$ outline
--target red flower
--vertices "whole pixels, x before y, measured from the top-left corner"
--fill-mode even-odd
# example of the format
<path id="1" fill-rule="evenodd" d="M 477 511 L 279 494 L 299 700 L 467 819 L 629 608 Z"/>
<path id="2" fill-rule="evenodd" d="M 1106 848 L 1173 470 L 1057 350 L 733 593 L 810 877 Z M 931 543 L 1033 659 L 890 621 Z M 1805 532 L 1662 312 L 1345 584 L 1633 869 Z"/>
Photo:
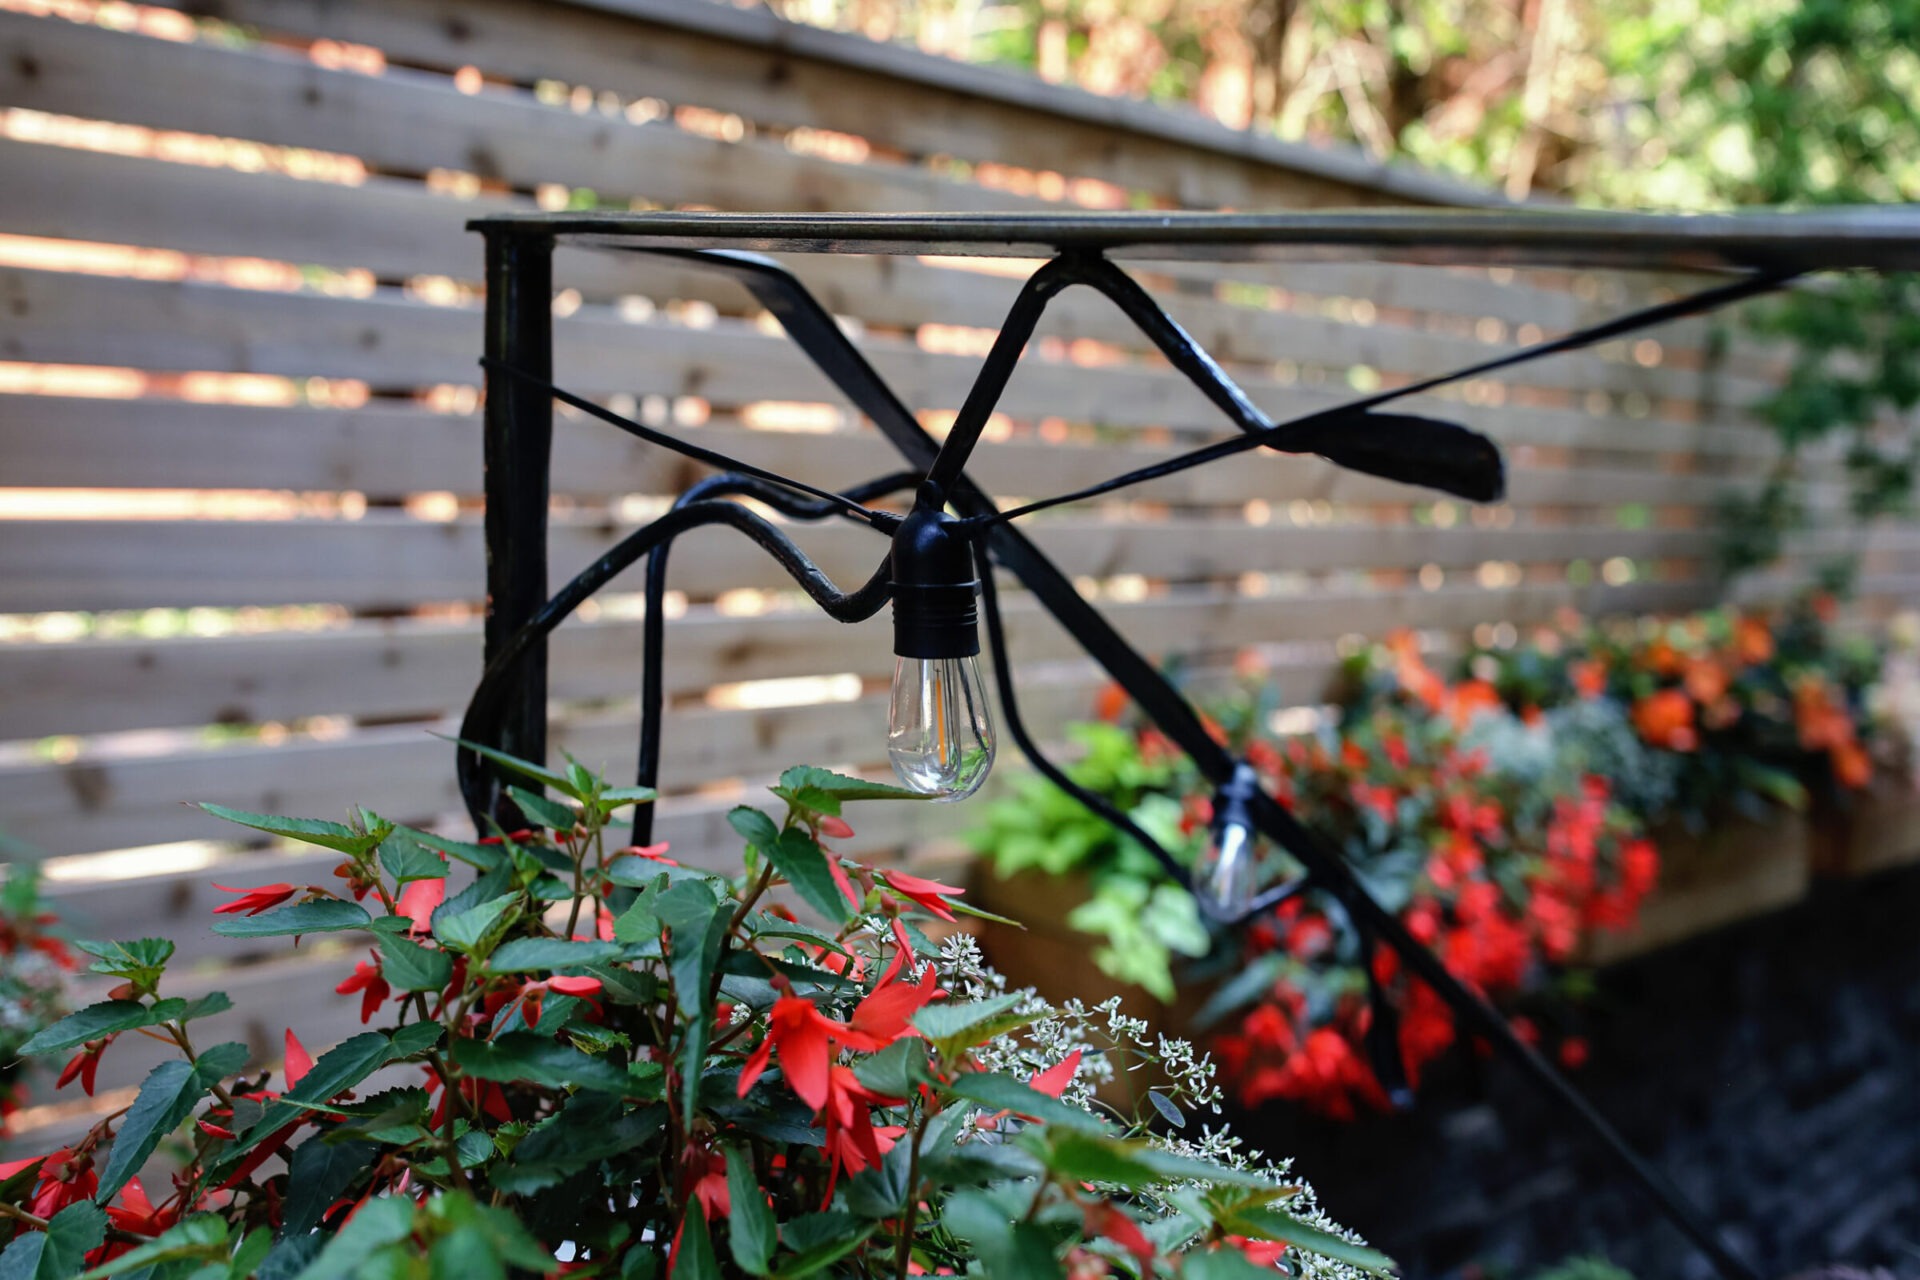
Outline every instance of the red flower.
<path id="1" fill-rule="evenodd" d="M 854 829 L 842 818 L 830 815 L 822 817 L 818 825 L 821 836 L 837 839 L 849 839 L 855 837 Z"/>
<path id="2" fill-rule="evenodd" d="M 425 934 L 431 930 L 431 918 L 434 910 L 444 902 L 446 894 L 446 878 L 413 880 L 403 888 L 395 905 L 395 914 L 409 918 L 412 922 L 408 929 L 409 934 Z"/>
<path id="3" fill-rule="evenodd" d="M 372 1016 L 391 994 L 391 987 L 382 974 L 376 952 L 374 963 L 359 962 L 353 974 L 336 987 L 336 993 L 344 995 L 360 992 L 362 996 L 361 1016 L 363 1024 L 370 1022 Z"/>
<path id="4" fill-rule="evenodd" d="M 1155 1247 L 1145 1236 L 1137 1222 L 1123 1211 L 1106 1201 L 1095 1201 L 1084 1206 L 1084 1232 L 1089 1239 L 1102 1238 L 1110 1240 L 1127 1251 L 1139 1262 L 1144 1273 L 1151 1273 L 1157 1254 Z"/>
<path id="5" fill-rule="evenodd" d="M 284 1034 L 285 1054 L 284 1073 L 288 1090 L 294 1088 L 313 1066 L 313 1058 L 289 1027 Z"/>
<path id="6" fill-rule="evenodd" d="M 873 1039 L 881 1048 L 912 1032 L 908 1021 L 940 993 L 933 965 L 926 966 L 918 984 L 896 980 L 901 957 L 897 952 L 894 963 L 871 992 L 857 1005 L 848 1022 L 852 1029 Z"/>
<path id="7" fill-rule="evenodd" d="M 1570 1070 L 1576 1070 L 1585 1065 L 1590 1055 L 1588 1043 L 1583 1037 L 1569 1037 L 1560 1044 L 1559 1056 L 1563 1065 Z"/>
<path id="8" fill-rule="evenodd" d="M 283 903 L 298 891 L 295 886 L 283 882 L 249 889 L 224 886 L 216 884 L 212 887 L 224 892 L 242 895 L 234 901 L 213 908 L 215 914 L 238 913 L 257 915 Z"/>
<path id="9" fill-rule="evenodd" d="M 782 996 L 772 1007 L 767 1035 L 746 1062 L 738 1082 L 738 1095 L 744 1098 L 769 1064 L 770 1056 L 777 1048 L 782 1071 L 793 1092 L 817 1112 L 828 1102 L 834 1042 L 870 1053 L 882 1047 L 877 1040 L 821 1013 L 811 1001 L 795 996 Z"/>
<path id="10" fill-rule="evenodd" d="M 1074 1078 L 1083 1056 L 1083 1049 L 1076 1049 L 1054 1066 L 1035 1073 L 1030 1080 L 1030 1085 L 1037 1091 L 1057 1099 L 1061 1097 L 1066 1087 Z"/>
<path id="11" fill-rule="evenodd" d="M 1633 705 L 1631 716 L 1635 728 L 1649 745 L 1679 752 L 1691 752 L 1698 747 L 1698 736 L 1694 726 L 1694 704 L 1682 690 L 1666 689 L 1647 696 Z"/>
<path id="12" fill-rule="evenodd" d="M 546 980 L 543 985 L 551 990 L 562 994 L 580 997 L 588 997 L 599 994 L 603 988 L 602 980 L 596 978 L 558 975 Z"/>
<path id="13" fill-rule="evenodd" d="M 818 1109 L 824 1130 L 823 1147 L 829 1159 L 831 1170 L 825 1198 L 829 1203 L 841 1168 L 855 1174 L 878 1164 L 905 1130 L 898 1126 L 873 1126 L 872 1109 L 877 1106 L 898 1104 L 899 1100 L 879 1095 L 861 1084 L 850 1067 L 832 1065 L 823 1079 L 824 1097 Z"/>
<path id="14" fill-rule="evenodd" d="M 89 1042 L 65 1065 L 56 1082 L 56 1089 L 64 1088 L 76 1078 L 80 1080 L 84 1093 L 91 1097 L 95 1091 L 95 1080 L 101 1055 L 114 1038 L 110 1036 Z"/>
<path id="15" fill-rule="evenodd" d="M 139 1178 L 131 1177 L 116 1199 L 117 1203 L 107 1206 L 106 1212 L 112 1226 L 127 1233 L 148 1237 L 156 1236 L 171 1226 L 178 1215 L 178 1209 L 163 1207 L 157 1210 L 152 1204 Z"/>
<path id="16" fill-rule="evenodd" d="M 899 871 L 889 871 L 883 876 L 888 887 L 904 895 L 938 918 L 951 922 L 956 919 L 944 899 L 962 894 L 965 890 Z"/>

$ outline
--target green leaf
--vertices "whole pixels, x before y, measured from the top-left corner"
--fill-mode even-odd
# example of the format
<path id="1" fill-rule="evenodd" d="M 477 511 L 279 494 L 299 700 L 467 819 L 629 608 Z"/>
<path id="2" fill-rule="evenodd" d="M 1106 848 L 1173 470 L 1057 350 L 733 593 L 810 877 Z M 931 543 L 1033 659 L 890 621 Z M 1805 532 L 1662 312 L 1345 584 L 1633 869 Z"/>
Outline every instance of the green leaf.
<path id="1" fill-rule="evenodd" d="M 443 1030 L 437 1023 L 412 1023 L 389 1034 L 373 1031 L 357 1034 L 321 1055 L 298 1085 L 267 1106 L 259 1119 L 242 1131 L 227 1152 L 229 1162 L 286 1124 L 298 1118 L 309 1104 L 324 1103 L 344 1091 L 355 1087 L 381 1067 L 423 1053 L 437 1042 Z"/>
<path id="2" fill-rule="evenodd" d="M 173 1015 L 173 1020 L 183 1023 L 229 1011 L 233 1008 L 233 1002 L 226 993 L 217 991 L 208 993 L 191 1001 L 182 1009 Z"/>
<path id="3" fill-rule="evenodd" d="M 644 899 L 632 904 L 615 920 L 614 940 L 626 946 L 658 942 L 661 925 L 659 919 Z"/>
<path id="4" fill-rule="evenodd" d="M 860 1222 L 847 1213 L 835 1212 L 802 1215 L 785 1223 L 783 1231 L 784 1241 L 796 1255 L 786 1259 L 775 1273 L 777 1280 L 795 1280 L 820 1273 L 859 1247 L 874 1231 L 878 1224 L 873 1222 Z"/>
<path id="5" fill-rule="evenodd" d="M 727 821 L 748 844 L 765 851 L 779 838 L 779 828 L 769 816 L 760 810 L 743 804 L 728 811 Z"/>
<path id="6" fill-rule="evenodd" d="M 1230 1245 L 1222 1245 L 1205 1252 L 1195 1250 L 1182 1255 L 1181 1280 L 1271 1280 L 1277 1273 L 1274 1268 L 1258 1266 Z"/>
<path id="7" fill-rule="evenodd" d="M 354 856 L 362 855 L 379 843 L 381 836 L 379 832 L 362 832 L 336 822 L 260 814 L 203 802 L 198 807 L 220 819 L 301 842 L 312 844 Z"/>
<path id="8" fill-rule="evenodd" d="M 228 1260 L 229 1230 L 226 1223 L 214 1213 L 202 1213 L 186 1218 L 150 1241 L 86 1273 L 80 1280 L 92 1280 L 171 1262 L 195 1259 L 224 1263 Z"/>
<path id="9" fill-rule="evenodd" d="M 601 792 L 598 798 L 601 808 L 608 811 L 629 805 L 650 803 L 658 799 L 655 788 L 634 786 L 611 789 Z"/>
<path id="10" fill-rule="evenodd" d="M 1046 1124 L 1097 1134 L 1104 1133 L 1106 1126 L 1098 1117 L 1056 1099 L 1013 1077 L 997 1073 L 969 1072 L 961 1075 L 942 1089 L 951 1095 L 983 1106 L 991 1111 L 1008 1110 Z"/>
<path id="11" fill-rule="evenodd" d="M 1015 1221 L 1012 1215 L 999 1208 L 983 1191 L 965 1190 L 950 1196 L 941 1216 L 943 1224 L 960 1237 L 971 1242 L 989 1277 L 1019 1277 L 1023 1280 L 1057 1280 L 1065 1274 L 1053 1251 L 1053 1242 L 1037 1224 Z"/>
<path id="12" fill-rule="evenodd" d="M 546 1088 L 567 1091 L 577 1087 L 621 1096 L 632 1082 L 626 1070 L 605 1058 L 588 1055 L 578 1049 L 530 1032 L 513 1032 L 488 1041 L 464 1038 L 456 1038 L 449 1047 L 454 1064 L 467 1075 L 503 1083 L 525 1082 Z"/>
<path id="13" fill-rule="evenodd" d="M 186 1009 L 186 1001 L 178 999 L 169 999 L 149 1006 L 136 1001 L 111 1000 L 96 1003 L 63 1018 L 31 1037 L 18 1051 L 24 1055 L 50 1054 L 70 1050 L 90 1041 L 136 1028 L 161 1024 Z"/>
<path id="14" fill-rule="evenodd" d="M 213 932 L 222 936 L 246 938 L 298 935 L 368 929 L 373 921 L 368 912 L 356 903 L 340 899 L 319 899 L 252 916 L 238 915 L 227 916 L 214 923 Z"/>
<path id="15" fill-rule="evenodd" d="M 492 973 L 546 972 L 611 960 L 619 957 L 625 948 L 617 942 L 584 941 L 555 938 L 516 938 L 503 943 L 488 957 L 487 968 Z"/>
<path id="16" fill-rule="evenodd" d="M 1391 1275 L 1395 1265 L 1389 1257 L 1373 1249 L 1350 1242 L 1325 1230 L 1302 1223 L 1282 1212 L 1262 1206 L 1252 1206 L 1219 1216 L 1219 1223 L 1229 1232 L 1260 1239 L 1283 1241 L 1292 1247 L 1342 1262 L 1383 1278 Z"/>
<path id="17" fill-rule="evenodd" d="M 557 832 L 571 832 L 579 821 L 579 814 L 570 807 L 518 786 L 509 786 L 506 790 L 530 822 Z M 567 794 L 573 794 L 570 788 Z"/>
<path id="18" fill-rule="evenodd" d="M 1022 993 L 1013 993 L 978 1001 L 951 1001 L 934 1004 L 920 1010 L 913 1017 L 912 1024 L 946 1053 L 967 1049 L 1032 1021 L 1037 1015 L 1021 1013 L 1016 1008 L 1025 998 Z"/>
<path id="19" fill-rule="evenodd" d="M 489 1175 L 496 1187 L 510 1192 L 527 1193 L 547 1187 L 602 1160 L 643 1148 L 665 1125 L 666 1107 L 653 1103 L 628 1112 L 620 1100 L 607 1094 L 584 1092 L 571 1097 L 556 1114 L 534 1126 L 515 1148 L 509 1167 L 492 1169 Z"/>
<path id="20" fill-rule="evenodd" d="M 490 871 L 501 865 L 508 857 L 503 846 L 477 844 L 458 841 L 411 827 L 399 827 L 399 831 L 418 844 L 449 856 L 483 871 Z"/>
<path id="21" fill-rule="evenodd" d="M 370 1171 L 380 1148 L 376 1143 L 357 1141 L 329 1142 L 314 1138 L 294 1149 L 289 1157 L 284 1220 L 280 1230 L 282 1236 L 299 1236 L 317 1226 L 330 1207 L 342 1197 L 361 1174 Z"/>
<path id="22" fill-rule="evenodd" d="M 795 766 L 783 772 L 774 793 L 784 799 L 788 798 L 785 792 L 797 792 L 804 789 L 823 793 L 841 802 L 876 799 L 927 800 L 927 796 L 897 786 L 844 775 L 813 766 Z M 837 814 L 837 807 L 830 812 Z"/>
<path id="23" fill-rule="evenodd" d="M 696 1210 L 684 1214 L 681 1234 L 680 1249 L 675 1260 L 674 1275 L 677 1280 L 722 1280 L 704 1214 Z"/>
<path id="24" fill-rule="evenodd" d="M 107 1225 L 105 1213 L 92 1202 L 79 1202 L 68 1206 L 54 1215 L 45 1231 L 22 1232 L 0 1255 L 0 1280 L 66 1280 L 79 1274 L 85 1266 L 85 1255 L 104 1242 Z"/>
<path id="25" fill-rule="evenodd" d="M 194 1062 L 171 1060 L 160 1064 L 147 1076 L 110 1149 L 95 1198 L 98 1203 L 107 1204 L 141 1168 L 160 1142 L 184 1122 L 212 1085 L 244 1068 L 249 1052 L 243 1044 L 227 1043 L 208 1049 Z"/>
<path id="26" fill-rule="evenodd" d="M 496 926 L 502 926 L 503 915 L 518 901 L 517 895 L 507 894 L 455 913 L 445 914 L 436 910 L 432 920 L 433 933 L 443 944 L 468 954 L 483 957 L 488 945 L 498 937 Z"/>
<path id="27" fill-rule="evenodd" d="M 75 941 L 75 947 L 96 958 L 88 972 L 125 978 L 151 988 L 176 949 L 174 941 L 163 938 L 143 938 L 130 941 Z"/>
<path id="28" fill-rule="evenodd" d="M 563 774 L 534 763 L 513 756 L 499 750 L 456 737 L 446 739 L 469 749 L 515 773 L 553 788 L 575 799 L 582 799 L 571 780 Z"/>
<path id="29" fill-rule="evenodd" d="M 806 831 L 794 828 L 781 833 L 773 843 L 761 849 L 779 874 L 786 878 L 803 900 L 825 919 L 843 924 L 851 918 L 852 907 L 834 879 L 827 861 L 828 856 Z"/>
<path id="30" fill-rule="evenodd" d="M 680 1013 L 691 1018 L 710 1015 L 709 994 L 719 954 L 724 944 L 730 913 L 714 898 L 706 883 L 680 882 L 654 898 L 654 910 L 671 932 L 672 954 L 670 965 Z"/>
<path id="31" fill-rule="evenodd" d="M 379 857 L 382 868 L 397 881 L 403 884 L 416 880 L 443 878 L 447 873 L 447 864 L 439 852 L 420 841 L 410 829 L 402 827 L 397 829 L 382 842 L 379 848 Z"/>
<path id="32" fill-rule="evenodd" d="M 765 1194 L 760 1186 L 747 1153 L 740 1148 L 729 1146 L 725 1151 L 731 1211 L 729 1217 L 729 1240 L 732 1256 L 741 1269 L 755 1276 L 767 1276 L 770 1261 L 777 1244 L 777 1228 Z"/>
<path id="33" fill-rule="evenodd" d="M 452 957 L 444 951 L 421 946 L 403 937 L 384 934 L 378 939 L 382 976 L 396 989 L 404 991 L 439 991 L 447 986 L 452 974 Z"/>
<path id="34" fill-rule="evenodd" d="M 384 1248 L 410 1238 L 418 1208 L 410 1198 L 403 1196 L 384 1196 L 369 1200 L 325 1247 L 316 1261 L 300 1275 L 300 1280 L 362 1280 L 371 1270 L 364 1265 Z"/>

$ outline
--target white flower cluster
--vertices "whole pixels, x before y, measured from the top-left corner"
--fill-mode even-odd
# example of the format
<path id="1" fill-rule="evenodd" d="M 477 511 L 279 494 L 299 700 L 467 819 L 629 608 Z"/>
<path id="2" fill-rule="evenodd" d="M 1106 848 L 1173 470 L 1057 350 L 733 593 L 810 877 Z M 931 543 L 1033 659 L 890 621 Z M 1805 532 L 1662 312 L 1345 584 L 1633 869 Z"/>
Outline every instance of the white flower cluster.
<path id="1" fill-rule="evenodd" d="M 1128 1071 L 1157 1067 L 1161 1079 L 1153 1089 L 1181 1117 L 1200 1110 L 1218 1115 L 1223 1097 L 1211 1058 L 1183 1039 L 1152 1035 L 1147 1022 L 1124 1013 L 1117 995 L 1089 1009 L 1076 999 L 1055 1008 L 1029 988 L 1020 990 L 1020 1012 L 1038 1015 L 1022 1034 L 997 1037 L 975 1052 L 984 1069 L 1025 1078 L 1053 1066 L 1077 1049 L 1084 1051 L 1081 1067 L 1061 1097 L 1064 1102 L 1091 1111 L 1107 1110 L 1097 1097 L 1098 1088 L 1116 1078 L 1115 1058 L 1132 1058 Z M 1203 1125 L 1190 1137 L 1184 1125 L 1177 1129 L 1147 1131 L 1148 1141 L 1168 1152 L 1263 1176 L 1294 1189 L 1272 1205 L 1299 1221 L 1360 1246 L 1366 1241 L 1326 1216 L 1310 1186 L 1291 1175 L 1292 1160 L 1269 1160 L 1226 1128 Z M 1007 980 L 985 962 L 973 937 L 959 932 L 944 939 L 937 965 L 943 986 L 958 999 L 985 999 L 1007 994 Z M 1288 1253 L 1281 1270 L 1313 1280 L 1371 1280 L 1359 1269 L 1323 1256 L 1295 1250 Z M 1164 1216 L 1176 1211 L 1166 1197 L 1150 1189 L 1139 1197 L 1142 1206 Z"/>

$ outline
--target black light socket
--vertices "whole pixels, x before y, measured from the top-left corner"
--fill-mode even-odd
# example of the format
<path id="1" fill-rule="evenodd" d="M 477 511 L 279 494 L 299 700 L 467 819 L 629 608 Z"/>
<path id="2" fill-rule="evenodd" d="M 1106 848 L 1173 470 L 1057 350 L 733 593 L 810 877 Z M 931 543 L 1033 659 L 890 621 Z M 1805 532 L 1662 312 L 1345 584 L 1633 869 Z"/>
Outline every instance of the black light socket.
<path id="1" fill-rule="evenodd" d="M 969 540 L 955 518 L 943 511 L 939 495 L 923 489 L 914 507 L 894 535 L 892 546 L 892 596 L 896 655 L 904 658 L 941 659 L 972 657 L 979 653 L 976 594 L 979 587 Z"/>

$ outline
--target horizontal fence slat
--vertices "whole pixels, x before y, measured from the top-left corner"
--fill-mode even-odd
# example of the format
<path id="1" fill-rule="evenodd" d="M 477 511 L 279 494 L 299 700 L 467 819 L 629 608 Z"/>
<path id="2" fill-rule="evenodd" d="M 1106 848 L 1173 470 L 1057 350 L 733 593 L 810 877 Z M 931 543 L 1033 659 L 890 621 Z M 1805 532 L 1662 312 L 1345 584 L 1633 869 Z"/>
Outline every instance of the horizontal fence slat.
<path id="1" fill-rule="evenodd" d="M 340 811 L 356 801 L 396 816 L 428 817 L 457 808 L 447 746 L 410 727 L 321 742 L 304 740 L 275 747 L 244 746 L 175 756 L 120 758 L 83 756 L 64 763 L 32 763 L 0 768 L 0 808 L 12 837 L 50 853 L 71 853 L 218 836 L 208 818 L 173 802 L 200 797 L 259 811 L 313 814 Z M 1486 621 L 1542 621 L 1564 607 L 1590 612 L 1687 607 L 1705 602 L 1710 593 L 1704 583 L 1679 582 L 1618 587 L 1525 586 L 1499 591 L 1448 587 L 1431 593 L 1333 592 L 1286 599 L 1162 598 L 1154 602 L 1194 635 L 1213 636 L 1226 630 L 1222 621 L 1241 609 L 1260 613 L 1268 641 L 1319 639 L 1350 633 L 1378 635 L 1401 625 L 1458 631 Z M 701 711 L 701 723 L 802 721 L 818 714 L 824 727 L 768 766 L 800 762 L 833 763 L 817 754 L 833 743 L 864 753 L 883 739 L 879 720 L 846 709 L 862 705 L 848 702 L 823 711 L 813 708 L 744 712 Z M 666 755 L 669 762 L 702 753 L 698 740 L 689 736 Z M 715 728 L 709 742 L 733 744 L 735 733 Z M 726 756 L 727 777 L 746 771 L 737 756 Z"/>
<path id="2" fill-rule="evenodd" d="M 14 611 L 49 611 L 329 603 L 368 609 L 399 607 L 422 601 L 477 601 L 484 586 L 484 529 L 477 518 L 441 523 L 375 513 L 361 520 L 0 521 L 0 598 Z M 1068 517 L 1032 521 L 1025 527 L 1038 546 L 1070 575 L 1104 578 L 1123 573 L 1179 582 L 1227 578 L 1240 574 L 1438 567 L 1459 570 L 1497 559 L 1535 565 L 1574 559 L 1692 557 L 1711 551 L 1712 534 L 1699 530 L 1382 526 L 1250 527 L 1240 520 L 1142 521 Z M 702 597 L 743 588 L 792 589 L 793 583 L 761 548 L 729 529 L 693 532 L 675 542 L 668 582 Z M 886 554 L 886 540 L 865 526 L 839 522 L 793 528 L 793 538 L 829 577 L 849 587 L 869 577 Z M 635 527 L 569 520 L 550 524 L 554 586 L 603 555 Z M 638 563 L 608 584 L 612 591 L 639 591 L 645 568 Z"/>
<path id="3" fill-rule="evenodd" d="M 757 122 L 835 129 L 911 155 L 939 154 L 1054 171 L 1073 156 L 1072 176 L 1090 176 L 1201 207 L 1305 206 L 1416 202 L 1478 203 L 1496 198 L 1461 183 L 1363 159 L 1357 151 L 1301 146 L 1226 128 L 1193 112 L 1110 98 L 780 21 L 765 13 L 690 12 L 683 2 L 530 7 L 496 0 L 450 6 L 442 0 L 373 0 L 316 7 L 294 0 L 193 0 L 189 7 L 286 34 L 351 40 L 380 47 L 399 60 L 450 70 L 471 63 L 494 75 L 524 81 L 553 77 L 632 97 L 642 95 L 740 113 Z"/>
<path id="4" fill-rule="evenodd" d="M 477 308 L 427 306 L 388 292 L 365 298 L 322 297 L 254 291 L 200 283 L 118 279 L 21 268 L 0 270 L 0 359 L 117 365 L 156 371 L 209 370 L 358 379 L 393 388 L 476 382 L 481 321 Z M 625 322 L 605 308 L 588 308 L 555 324 L 557 380 L 582 393 L 697 395 L 723 407 L 775 400 L 839 402 L 826 380 L 786 338 L 727 321 L 702 330 L 661 321 Z M 1141 366 L 1087 367 L 1029 356 L 1017 370 L 1000 405 L 1013 418 L 1059 417 L 1126 428 L 1225 429 L 1216 410 L 1180 374 Z M 1616 419 L 1535 407 L 1471 405 L 1434 396 L 1403 401 L 1407 410 L 1437 413 L 1487 430 L 1502 442 L 1672 452 L 1729 450 L 1756 461 L 1779 447 L 1760 431 L 1657 419 Z M 978 360 L 920 350 L 899 340 L 869 337 L 859 346 L 909 407 L 957 410 L 973 382 Z M 1242 378 L 1249 397 L 1277 418 L 1325 409 L 1350 395 L 1331 387 Z"/>
<path id="5" fill-rule="evenodd" d="M 428 490 L 476 496 L 482 479 L 479 418 L 376 402 L 354 409 L 228 405 L 157 399 L 136 400 L 0 394 L 0 445 L 7 459 L 6 484 L 25 487 L 310 490 L 328 488 L 395 497 Z M 1251 501 L 1323 500 L 1344 504 L 1389 504 L 1421 499 L 1420 491 L 1310 459 L 1261 452 L 1222 466 L 1196 468 L 1126 491 L 1131 499 L 1187 506 L 1240 506 Z M 1710 507 L 1725 493 L 1752 483 L 1734 476 L 1611 466 L 1540 466 L 1509 462 L 1507 503 L 1517 508 L 1640 504 Z M 552 481 L 555 492 L 584 496 L 678 493 L 706 468 L 596 422 L 571 419 L 556 430 Z M 1124 442 L 1046 443 L 1022 437 L 988 443 L 969 464 L 970 474 L 990 492 L 1071 490 L 1097 475 L 1118 474 L 1167 460 L 1179 450 Z M 749 429 L 716 423 L 682 432 L 690 440 L 779 473 L 850 477 L 873 470 L 891 447 L 870 430 L 794 433 Z M 1819 511 L 1843 505 L 1846 488 L 1830 481 L 1808 481 L 1800 491 L 1809 506 Z"/>
<path id="6" fill-rule="evenodd" d="M 1049 207 L 1045 202 L 942 177 L 928 170 L 903 166 L 847 164 L 797 153 L 769 140 L 719 141 L 662 123 L 641 124 L 539 104 L 529 93 L 504 91 L 462 94 L 448 77 L 391 67 L 378 76 L 325 68 L 302 56 L 263 46 L 237 50 L 206 43 L 179 43 L 58 20 L 0 12 L 0 105 L 347 154 L 377 171 L 422 174 L 438 168 L 471 173 L 526 191 L 546 182 L 665 204 L 704 203 L 735 209 L 1000 210 Z"/>
<path id="7" fill-rule="evenodd" d="M 0 207 L 0 226 L 18 233 L 367 269 L 388 279 L 425 273 L 474 278 L 480 262 L 461 226 L 466 217 L 513 208 L 532 209 L 531 202 L 453 200 L 412 182 L 377 178 L 352 188 L 267 174 L 251 174 L 0 140 L 0 168 L 34 175 Z M 1279 354 L 1297 362 L 1345 368 L 1357 364 L 1393 372 L 1426 373 L 1485 360 L 1511 347 L 1398 326 L 1347 324 L 1317 315 L 1263 309 L 1173 293 L 1159 299 L 1217 360 L 1268 364 Z M 874 324 L 905 327 L 927 322 L 997 328 L 1011 297 L 1006 280 L 974 272 L 877 258 L 796 255 L 790 264 L 832 310 Z M 726 278 L 629 253 L 562 254 L 557 283 L 580 284 L 589 298 L 635 293 L 706 301 L 738 309 L 745 294 Z M 1524 386 L 1689 398 L 1705 386 L 1698 375 L 1574 354 L 1522 367 L 1509 376 Z M 1051 306 L 1041 332 L 1069 339 L 1091 338 L 1139 351 L 1151 345 L 1110 303 L 1083 290 L 1069 292 Z M 1750 399 L 1762 392 L 1747 380 L 1719 378 L 1728 392 Z"/>

